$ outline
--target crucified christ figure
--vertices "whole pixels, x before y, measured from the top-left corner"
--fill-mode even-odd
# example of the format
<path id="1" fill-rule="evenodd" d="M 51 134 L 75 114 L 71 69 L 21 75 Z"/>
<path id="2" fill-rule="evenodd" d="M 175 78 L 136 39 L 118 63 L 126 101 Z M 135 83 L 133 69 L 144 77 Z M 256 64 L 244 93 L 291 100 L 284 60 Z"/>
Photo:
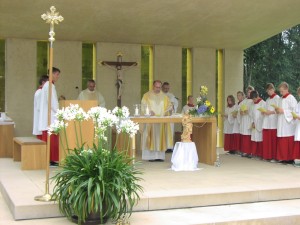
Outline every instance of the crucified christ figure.
<path id="1" fill-rule="evenodd" d="M 117 55 L 117 61 L 114 62 L 110 61 L 102 61 L 101 64 L 107 66 L 107 67 L 116 71 L 117 77 L 116 84 L 115 84 L 117 88 L 117 106 L 121 107 L 121 99 L 123 91 L 123 74 L 124 72 L 132 67 L 137 65 L 137 63 L 135 62 L 122 62 L 122 55 L 123 54 L 119 53 Z"/>

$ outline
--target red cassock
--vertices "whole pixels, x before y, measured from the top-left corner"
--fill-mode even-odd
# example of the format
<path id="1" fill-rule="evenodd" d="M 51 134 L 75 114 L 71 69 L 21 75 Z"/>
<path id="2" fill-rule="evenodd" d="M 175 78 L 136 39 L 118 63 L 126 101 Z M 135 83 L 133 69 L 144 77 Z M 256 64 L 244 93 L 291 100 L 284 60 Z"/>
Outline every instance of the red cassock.
<path id="1" fill-rule="evenodd" d="M 266 160 L 277 159 L 276 152 L 277 154 L 277 129 L 263 129 L 263 143 L 262 158 Z"/>
<path id="2" fill-rule="evenodd" d="M 300 141 L 294 141 L 293 156 L 294 159 L 300 159 Z"/>
<path id="3" fill-rule="evenodd" d="M 242 135 L 241 133 L 240 144 L 240 148 L 241 152 L 248 154 L 251 154 L 252 153 L 251 146 L 251 135 Z"/>
<path id="4" fill-rule="evenodd" d="M 42 139 L 43 135 L 36 135 L 37 139 L 42 140 L 44 139 Z"/>
<path id="5" fill-rule="evenodd" d="M 50 139 L 50 161 L 57 162 L 59 161 L 59 135 L 51 134 Z M 43 131 L 42 134 L 42 140 L 46 142 L 47 142 L 47 131 Z"/>
<path id="6" fill-rule="evenodd" d="M 259 142 L 251 141 L 251 149 L 252 155 L 260 157 L 262 157 L 263 147 L 263 142 Z"/>
<path id="7" fill-rule="evenodd" d="M 234 134 L 224 134 L 224 150 L 227 151 L 236 150 L 234 140 Z"/>
<path id="8" fill-rule="evenodd" d="M 276 159 L 279 160 L 285 161 L 294 160 L 294 152 L 293 154 L 294 148 L 294 136 L 290 136 L 288 137 L 277 137 L 277 150 Z"/>
<path id="9" fill-rule="evenodd" d="M 233 149 L 236 150 L 240 150 L 241 144 L 240 143 L 240 139 L 241 135 L 237 133 L 234 133 L 233 136 Z"/>

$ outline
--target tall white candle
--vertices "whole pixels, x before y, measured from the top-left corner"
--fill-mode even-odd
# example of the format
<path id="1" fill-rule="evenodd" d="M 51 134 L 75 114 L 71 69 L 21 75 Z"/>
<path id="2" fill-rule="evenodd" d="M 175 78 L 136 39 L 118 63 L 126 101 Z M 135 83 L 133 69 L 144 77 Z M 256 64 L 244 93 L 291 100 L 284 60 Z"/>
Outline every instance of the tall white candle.
<path id="1" fill-rule="evenodd" d="M 148 104 L 145 111 L 145 115 L 149 115 L 150 114 Z"/>
<path id="2" fill-rule="evenodd" d="M 135 115 L 139 115 L 139 110 L 137 106 L 135 109 Z"/>

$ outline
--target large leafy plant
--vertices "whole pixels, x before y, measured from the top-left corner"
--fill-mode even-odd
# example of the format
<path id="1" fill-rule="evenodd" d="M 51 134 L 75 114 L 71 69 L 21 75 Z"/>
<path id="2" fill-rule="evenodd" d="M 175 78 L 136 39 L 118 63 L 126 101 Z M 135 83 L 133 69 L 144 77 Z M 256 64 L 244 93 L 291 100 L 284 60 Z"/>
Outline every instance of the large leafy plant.
<path id="1" fill-rule="evenodd" d="M 70 122 L 74 121 L 76 131 L 77 147 L 69 151 L 63 162 L 61 162 L 61 167 L 53 178 L 54 184 L 54 191 L 53 196 L 58 202 L 60 211 L 69 218 L 76 214 L 79 225 L 83 222 L 92 214 L 98 214 L 101 219 L 110 218 L 117 220 L 131 215 L 132 209 L 139 199 L 139 195 L 142 191 L 142 187 L 138 183 L 141 179 L 140 177 L 141 173 L 133 164 L 133 159 L 128 156 L 127 152 L 129 145 L 129 138 L 123 151 L 119 151 L 114 147 L 108 150 L 108 130 L 113 127 L 116 129 L 118 140 L 118 135 L 125 132 L 129 137 L 135 135 L 138 129 L 138 125 L 128 120 L 129 112 L 126 107 L 120 108 L 116 108 L 112 111 L 99 107 L 92 108 L 89 112 L 85 113 L 78 105 L 71 105 L 57 112 L 58 121 L 51 125 L 49 129 L 49 133 L 54 133 L 65 132 L 66 128 Z M 88 148 L 81 139 L 81 122 L 92 118 L 94 125 L 95 141 L 92 148 Z M 68 146 L 68 140 L 64 141 Z"/>

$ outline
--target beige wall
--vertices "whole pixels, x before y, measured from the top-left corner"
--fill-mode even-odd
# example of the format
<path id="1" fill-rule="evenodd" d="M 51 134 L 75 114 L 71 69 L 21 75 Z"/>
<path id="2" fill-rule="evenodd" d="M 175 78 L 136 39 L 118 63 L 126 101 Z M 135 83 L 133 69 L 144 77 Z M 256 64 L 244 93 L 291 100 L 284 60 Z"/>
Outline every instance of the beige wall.
<path id="1" fill-rule="evenodd" d="M 233 50 L 225 49 L 224 54 L 224 108 L 226 105 L 226 99 L 228 95 L 233 95 L 236 99 L 236 95 L 237 91 L 243 91 L 243 50 Z"/>
<path id="2" fill-rule="evenodd" d="M 15 134 L 17 136 L 32 136 L 33 106 L 33 98 L 36 88 L 37 74 L 37 64 L 36 60 L 37 44 L 37 40 L 19 39 L 6 39 L 6 74 L 5 80 L 6 110 L 8 114 L 16 123 Z M 74 88 L 77 86 L 81 89 L 82 65 L 81 67 L 82 51 L 82 47 L 81 42 L 56 41 L 54 44 L 54 61 L 53 65 L 61 70 L 61 76 L 56 85 L 58 95 L 63 95 L 68 99 L 76 99 L 78 95 L 78 90 Z"/>
<path id="3" fill-rule="evenodd" d="M 61 75 L 58 81 L 55 85 L 56 85 L 57 93 L 58 97 L 61 95 L 65 96 L 69 100 L 77 99 L 80 90 L 82 86 L 82 43 L 80 42 L 56 41 L 54 42 L 53 65 L 61 70 Z M 78 87 L 78 89 L 75 88 Z"/>
<path id="4" fill-rule="evenodd" d="M 97 43 L 96 48 L 97 62 L 102 61 L 116 61 L 117 57 L 117 54 L 119 51 L 123 53 L 123 57 L 122 58 L 123 62 L 128 61 L 133 62 L 138 62 L 138 66 L 134 66 L 130 68 L 125 69 L 123 73 L 123 87 L 122 102 L 122 106 L 127 106 L 130 110 L 132 114 L 133 104 L 140 103 L 141 81 L 141 70 L 140 66 L 141 58 L 141 45 L 137 44 L 110 43 Z M 105 99 L 106 103 L 106 107 L 110 109 L 114 108 L 117 104 L 117 90 L 115 85 L 117 77 L 115 69 L 110 67 L 97 64 L 97 70 L 96 79 L 97 89 L 101 92 Z"/>
<path id="5" fill-rule="evenodd" d="M 192 78 L 193 92 L 192 92 L 195 99 L 195 103 L 196 103 L 196 99 L 199 95 L 200 86 L 207 86 L 209 91 L 208 95 L 208 99 L 211 101 L 214 106 L 216 106 L 216 55 L 216 51 L 215 49 L 207 48 L 193 48 L 192 51 L 192 57 L 193 67 Z"/>
<path id="6" fill-rule="evenodd" d="M 6 110 L 8 114 L 16 123 L 16 136 L 30 136 L 32 131 L 33 97 L 36 87 L 36 41 L 24 39 L 6 39 Z M 76 99 L 81 88 L 82 84 L 82 42 L 55 41 L 54 46 L 54 65 L 62 70 L 60 79 L 56 84 L 58 95 L 63 95 L 68 99 Z M 124 72 L 124 84 L 123 88 L 122 105 L 127 105 L 131 111 L 133 104 L 140 102 L 140 93 L 141 71 L 140 67 L 141 57 L 141 45 L 116 43 L 97 43 L 96 47 L 97 61 L 116 61 L 116 52 L 121 51 L 123 54 L 123 61 L 136 61 L 140 65 L 130 68 Z M 156 45 L 154 48 L 154 79 L 171 82 L 171 92 L 181 99 L 182 87 L 181 88 L 182 58 L 182 47 L 166 46 Z M 209 98 L 215 106 L 216 104 L 216 53 L 215 49 L 205 48 L 192 48 L 193 76 L 193 94 L 196 98 L 199 94 L 199 89 L 200 85 L 206 85 L 209 89 Z M 234 94 L 243 87 L 243 50 L 225 50 L 224 55 L 224 98 L 230 94 Z M 116 71 L 105 66 L 97 65 L 97 72 L 96 79 L 97 87 L 104 96 L 107 103 L 107 107 L 111 109 L 116 106 Z M 183 107 L 180 105 L 179 110 Z"/>
<path id="7" fill-rule="evenodd" d="M 6 111 L 9 117 L 10 117 L 14 120 L 16 125 L 15 130 L 15 136 L 31 135 L 32 131 L 33 111 L 33 98 L 36 87 L 36 41 L 32 40 L 20 39 L 7 39 L 6 44 L 5 87 L 5 93 Z"/>
<path id="8" fill-rule="evenodd" d="M 163 82 L 170 82 L 170 92 L 180 99 L 182 99 L 182 47 L 164 46 L 160 45 L 156 45 L 154 48 L 154 80 L 160 80 Z M 182 105 L 180 100 L 177 112 L 181 112 Z"/>

